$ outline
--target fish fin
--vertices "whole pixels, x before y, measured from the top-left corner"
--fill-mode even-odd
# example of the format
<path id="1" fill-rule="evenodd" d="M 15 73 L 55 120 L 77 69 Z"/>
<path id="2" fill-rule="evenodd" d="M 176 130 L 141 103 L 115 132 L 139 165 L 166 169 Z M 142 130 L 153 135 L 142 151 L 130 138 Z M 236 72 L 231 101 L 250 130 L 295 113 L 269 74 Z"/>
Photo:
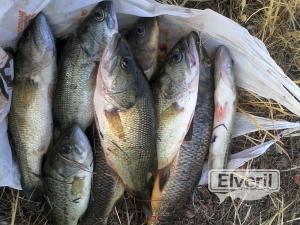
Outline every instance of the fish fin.
<path id="1" fill-rule="evenodd" d="M 184 142 L 188 142 L 192 140 L 193 130 L 193 118 L 192 118 L 189 128 L 189 129 L 184 138 Z"/>
<path id="2" fill-rule="evenodd" d="M 25 85 L 28 87 L 32 87 L 37 88 L 38 87 L 38 83 L 33 79 L 31 78 L 27 78 L 25 81 Z"/>
<path id="3" fill-rule="evenodd" d="M 184 111 L 184 107 L 180 106 L 177 102 L 173 102 L 175 103 L 172 103 L 172 105 L 162 112 L 160 116 L 162 121 L 166 121 L 167 119 L 167 121 L 172 120 L 175 116 Z"/>
<path id="4" fill-rule="evenodd" d="M 31 183 L 30 181 L 26 182 L 25 181 L 21 179 L 22 189 L 23 187 L 23 193 L 25 197 L 25 198 L 29 199 L 33 201 L 40 201 L 41 199 L 44 188 L 41 175 L 37 174 L 33 172 L 29 172 L 30 174 Z"/>
<path id="5" fill-rule="evenodd" d="M 147 187 L 143 190 L 138 192 L 134 192 L 134 194 L 136 197 L 136 203 L 138 208 L 141 208 L 144 215 L 146 219 L 152 218 L 151 217 L 151 203 L 150 199 L 151 197 L 151 193 L 150 188 Z"/>
<path id="6" fill-rule="evenodd" d="M 96 84 L 96 79 L 98 71 L 99 66 L 99 62 L 95 61 L 95 63 L 94 61 L 95 65 L 91 73 L 89 78 L 92 83 L 94 88 L 95 88 Z"/>
<path id="7" fill-rule="evenodd" d="M 154 182 L 151 199 L 151 204 L 152 208 L 157 208 L 159 205 L 159 201 L 160 201 L 162 196 L 162 192 L 166 183 L 168 180 L 170 172 L 170 166 L 166 166 L 168 167 L 162 169 L 158 171 L 156 176 Z"/>
<path id="8" fill-rule="evenodd" d="M 84 194 L 84 184 L 85 180 L 84 178 L 86 177 L 77 177 L 77 176 L 73 178 L 72 184 L 72 188 L 71 193 L 76 196 L 80 196 Z"/>
<path id="9" fill-rule="evenodd" d="M 38 83 L 34 81 L 34 80 L 30 78 L 26 78 L 26 79 L 22 86 L 22 94 L 21 99 L 23 103 L 28 104 L 34 99 L 35 91 L 38 87 Z"/>
<path id="10" fill-rule="evenodd" d="M 105 116 L 109 124 L 109 126 L 112 132 L 116 135 L 121 139 L 125 137 L 125 135 L 121 119 L 118 111 L 114 110 L 113 111 L 109 111 L 105 110 Z"/>
<path id="11" fill-rule="evenodd" d="M 226 101 L 224 105 L 221 105 L 217 103 L 215 109 L 216 120 L 219 124 L 220 123 L 225 119 L 227 111 L 228 111 L 227 106 L 228 108 L 228 104 Z"/>

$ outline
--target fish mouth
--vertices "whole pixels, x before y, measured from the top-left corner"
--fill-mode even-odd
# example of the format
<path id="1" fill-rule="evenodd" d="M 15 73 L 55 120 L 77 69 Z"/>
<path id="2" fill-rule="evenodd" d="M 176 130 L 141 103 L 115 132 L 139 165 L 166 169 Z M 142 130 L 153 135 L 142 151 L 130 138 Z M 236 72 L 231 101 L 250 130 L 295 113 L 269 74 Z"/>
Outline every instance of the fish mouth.
<path id="1" fill-rule="evenodd" d="M 71 137 L 73 141 L 79 148 L 76 149 L 76 154 L 80 155 L 84 155 L 85 151 L 81 150 L 86 148 L 84 147 L 90 145 L 84 133 L 78 124 L 74 124 L 71 129 L 72 130 Z"/>
<path id="2" fill-rule="evenodd" d="M 113 4 L 113 2 L 109 1 L 105 1 L 101 3 L 101 7 L 107 14 L 106 18 L 105 20 L 108 28 L 113 30 L 117 28 L 117 23 L 115 10 Z"/>
<path id="3" fill-rule="evenodd" d="M 227 50 L 225 46 L 219 46 L 215 55 L 216 63 L 216 67 L 219 68 L 220 72 L 221 71 L 223 72 L 218 75 L 220 75 L 220 79 L 226 79 L 226 77 L 223 77 L 226 75 L 226 71 L 230 70 L 231 67 L 233 62 L 228 50 Z"/>
<path id="4" fill-rule="evenodd" d="M 51 51 L 55 49 L 54 39 L 52 33 L 52 32 L 48 24 L 46 16 L 42 13 L 39 13 L 36 17 L 33 22 L 34 42 L 35 46 L 42 52 L 46 51 Z"/>

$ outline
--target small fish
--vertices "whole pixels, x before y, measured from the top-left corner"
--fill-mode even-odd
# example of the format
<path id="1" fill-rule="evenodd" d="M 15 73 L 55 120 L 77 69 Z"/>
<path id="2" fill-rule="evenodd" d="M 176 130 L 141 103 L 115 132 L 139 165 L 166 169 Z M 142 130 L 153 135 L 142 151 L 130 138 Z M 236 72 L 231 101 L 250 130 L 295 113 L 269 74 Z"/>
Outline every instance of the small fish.
<path id="1" fill-rule="evenodd" d="M 125 36 L 128 42 L 131 47 L 132 51 L 143 70 L 148 80 L 151 80 L 152 76 L 156 70 L 157 64 L 158 47 L 159 35 L 159 29 L 158 22 L 156 17 L 145 17 L 139 19 L 128 32 Z"/>
<path id="2" fill-rule="evenodd" d="M 237 94 L 233 69 L 233 64 L 232 59 L 228 51 L 224 46 L 220 46 L 217 50 L 215 56 L 214 68 L 215 84 L 215 90 L 214 99 L 215 103 L 214 124 L 214 128 L 211 141 L 209 153 L 208 164 L 208 169 L 222 169 L 226 168 L 229 147 L 231 142 L 231 138 L 236 108 L 236 102 Z"/>
<path id="3" fill-rule="evenodd" d="M 56 225 L 77 225 L 80 218 L 87 209 L 90 196 L 92 174 L 93 172 L 93 155 L 89 140 L 78 125 L 73 125 L 72 127 L 66 130 L 48 154 L 43 169 L 43 173 L 45 185 L 45 190 L 47 198 L 51 207 L 51 218 Z"/>
<path id="4" fill-rule="evenodd" d="M 18 44 L 18 50 L 15 60 L 15 78 L 13 82 L 13 89 L 11 109 L 9 116 L 9 127 L 12 143 L 21 172 L 22 187 L 27 197 L 32 197 L 34 191 L 37 195 L 42 188 L 42 183 L 40 178 L 42 170 L 42 161 L 43 157 L 46 153 L 52 138 L 53 129 L 52 108 L 52 96 L 56 74 L 56 51 L 54 37 L 44 14 L 40 13 L 32 21 L 24 33 Z"/>
<path id="5" fill-rule="evenodd" d="M 94 99 L 95 114 L 97 127 L 98 127 L 102 145 L 108 163 L 116 173 L 119 175 L 127 190 L 137 193 L 142 192 L 146 188 L 151 175 L 155 172 L 157 167 L 155 125 L 155 120 L 154 103 L 150 87 L 140 67 L 138 66 L 127 42 L 120 34 L 115 34 L 111 42 L 105 52 L 98 72 L 96 89 Z"/>
<path id="6" fill-rule="evenodd" d="M 97 70 L 102 53 L 113 34 L 117 32 L 117 25 L 116 14 L 111 1 L 103 1 L 98 4 L 85 19 L 75 34 L 68 39 L 61 53 L 61 59 L 58 70 L 58 80 L 55 93 L 54 108 L 54 118 L 59 130 L 63 130 L 75 122 L 84 130 L 92 123 L 93 117 L 93 97 L 95 86 Z"/>
<path id="7" fill-rule="evenodd" d="M 80 224 L 85 225 L 95 225 L 93 224 L 102 225 L 106 225 L 110 214 L 117 201 L 123 196 L 124 190 L 124 186 L 121 180 L 115 173 L 107 164 L 103 150 L 101 146 L 100 139 L 98 132 L 95 126 L 92 125 L 92 141 L 91 141 L 94 152 L 94 172 L 92 184 L 91 196 L 89 205 L 88 209 L 83 218 Z"/>
<path id="8" fill-rule="evenodd" d="M 157 119 L 157 143 L 158 165 L 158 169 L 162 169 L 168 166 L 174 159 L 178 152 L 191 123 L 194 112 L 197 99 L 199 72 L 199 57 L 196 42 L 197 38 L 195 33 L 193 32 L 180 40 L 173 48 L 169 54 L 165 63 L 152 84 L 156 107 Z"/>
<path id="9" fill-rule="evenodd" d="M 204 162 L 208 152 L 213 124 L 214 100 L 213 96 L 214 90 L 214 86 L 213 73 L 209 61 L 209 59 L 202 48 L 199 48 L 200 64 L 200 69 L 198 93 L 197 102 L 193 119 L 188 132 L 173 162 L 168 167 L 158 171 L 154 184 L 151 201 L 152 209 L 152 216 L 148 224 L 152 225 L 161 224 L 173 224 L 173 220 L 176 214 L 189 199 L 198 182 L 199 177 L 201 173 Z"/>

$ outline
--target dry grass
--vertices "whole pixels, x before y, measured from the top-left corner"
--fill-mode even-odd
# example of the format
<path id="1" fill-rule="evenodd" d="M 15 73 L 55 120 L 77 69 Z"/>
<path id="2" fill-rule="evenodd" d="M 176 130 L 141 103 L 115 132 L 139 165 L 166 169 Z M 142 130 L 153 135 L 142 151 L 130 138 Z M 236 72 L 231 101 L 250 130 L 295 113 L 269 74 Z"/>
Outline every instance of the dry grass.
<path id="1" fill-rule="evenodd" d="M 296 137 L 290 137 L 284 139 L 263 156 L 248 163 L 245 167 L 252 168 L 266 168 L 279 169 L 281 173 L 281 191 L 270 195 L 258 201 L 244 201 L 227 199 L 222 204 L 218 204 L 218 199 L 208 191 L 207 187 L 200 187 L 195 190 L 190 201 L 181 212 L 175 225 L 186 224 L 192 225 L 211 224 L 238 224 L 248 225 L 261 224 L 265 225 L 278 224 L 300 224 L 300 140 Z M 208 7 L 232 19 L 248 29 L 251 34 L 256 36 L 264 41 L 272 56 L 290 78 L 300 86 L 300 0 L 223 0 L 219 1 L 201 0 L 160 0 L 160 2 L 179 5 L 187 7 L 203 9 Z M 43 206 L 35 205 L 39 213 L 34 213 L 27 206 L 28 202 L 20 197 L 18 192 L 7 189 L 0 189 L 0 224 L 37 225 L 48 224 Z M 240 89 L 238 110 L 275 119 L 283 119 L 291 121 L 299 120 L 282 106 L 272 101 L 260 98 Z M 141 214 L 132 198 L 127 196 L 119 202 L 110 219 L 110 225 L 140 224 Z M 234 139 L 232 146 L 233 153 L 261 143 L 272 138 L 278 133 L 262 131 Z M 283 148 L 286 154 L 281 154 Z"/>

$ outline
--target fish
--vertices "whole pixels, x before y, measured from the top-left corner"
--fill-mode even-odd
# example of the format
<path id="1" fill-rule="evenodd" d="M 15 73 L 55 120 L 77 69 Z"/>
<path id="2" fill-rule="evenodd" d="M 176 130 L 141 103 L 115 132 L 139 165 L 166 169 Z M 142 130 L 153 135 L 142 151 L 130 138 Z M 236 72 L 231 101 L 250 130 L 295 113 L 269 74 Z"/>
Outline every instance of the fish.
<path id="1" fill-rule="evenodd" d="M 117 26 L 116 13 L 112 2 L 108 1 L 103 1 L 96 5 L 95 7 L 79 27 L 76 33 L 69 37 L 62 51 L 60 63 L 58 67 L 58 81 L 56 87 L 54 102 L 54 118 L 58 131 L 62 131 L 74 123 L 77 123 L 84 130 L 93 122 L 93 97 L 95 86 L 97 69 L 104 49 L 114 33 L 117 32 Z"/>
<path id="2" fill-rule="evenodd" d="M 21 175 L 21 183 L 25 196 L 33 198 L 41 193 L 43 186 L 41 179 L 42 167 L 42 161 L 52 140 L 53 128 L 52 106 L 54 87 L 57 73 L 56 60 L 56 50 L 54 38 L 46 17 L 43 13 L 39 13 L 32 21 L 24 32 L 18 44 L 18 49 L 15 59 L 15 78 L 13 82 L 13 90 L 11 108 L 9 115 L 9 129 L 11 138 L 12 146 L 15 152 Z"/>
<path id="3" fill-rule="evenodd" d="M 157 147 L 158 169 L 160 170 L 168 166 L 174 159 L 179 150 L 182 143 L 191 123 L 195 108 L 197 99 L 199 72 L 199 57 L 196 44 L 197 36 L 194 32 L 192 32 L 178 41 L 170 52 L 164 64 L 158 73 L 157 77 L 152 83 L 152 88 L 155 101 L 157 124 Z"/>
<path id="4" fill-rule="evenodd" d="M 237 93 L 233 68 L 233 61 L 231 57 L 229 52 L 225 46 L 220 46 L 216 51 L 215 55 L 214 66 L 215 88 L 214 99 L 215 103 L 214 118 L 214 127 L 209 151 L 208 164 L 209 170 L 214 169 L 224 169 L 227 167 L 227 163 L 232 134 L 236 108 L 237 100 Z"/>
<path id="5" fill-rule="evenodd" d="M 48 154 L 43 167 L 43 176 L 45 184 L 45 195 L 50 207 L 50 215 L 54 225 L 77 225 L 79 220 L 86 210 L 88 206 L 90 196 L 91 184 L 93 169 L 93 154 L 91 146 L 87 137 L 77 124 L 73 124 L 72 126 L 65 130 Z"/>
<path id="6" fill-rule="evenodd" d="M 112 40 L 105 51 L 98 71 L 96 88 L 94 98 L 94 105 L 96 124 L 99 131 L 101 142 L 108 164 L 120 178 L 128 191 L 137 195 L 143 195 L 144 191 L 147 186 L 150 179 L 157 168 L 155 121 L 155 115 L 154 102 L 150 86 L 142 71 L 135 60 L 134 56 L 126 40 L 119 34 L 115 34 Z"/>
<path id="7" fill-rule="evenodd" d="M 124 190 L 124 186 L 121 180 L 118 176 L 109 166 L 106 161 L 104 153 L 101 144 L 100 139 L 97 128 L 93 124 L 91 130 L 91 140 L 94 156 L 94 172 L 92 182 L 91 196 L 89 204 L 88 209 L 80 223 L 84 225 L 106 225 L 110 214 L 117 201 L 123 196 Z"/>
<path id="8" fill-rule="evenodd" d="M 190 196 L 197 184 L 209 149 L 213 125 L 214 105 L 214 79 L 210 61 L 201 43 L 199 47 L 200 66 L 199 81 L 197 99 L 194 116 L 191 124 L 179 151 L 174 160 L 168 167 L 158 171 L 155 180 L 151 200 L 152 212 L 152 216 L 148 223 L 149 225 L 164 224 L 173 224 L 173 220 L 180 208 L 189 200 Z"/>
<path id="9" fill-rule="evenodd" d="M 152 80 L 151 79 L 156 70 L 157 66 L 158 45 L 159 39 L 159 30 L 158 21 L 157 17 L 141 17 L 126 34 L 125 37 L 131 47 L 132 51 L 143 70 L 148 80 Z"/>

